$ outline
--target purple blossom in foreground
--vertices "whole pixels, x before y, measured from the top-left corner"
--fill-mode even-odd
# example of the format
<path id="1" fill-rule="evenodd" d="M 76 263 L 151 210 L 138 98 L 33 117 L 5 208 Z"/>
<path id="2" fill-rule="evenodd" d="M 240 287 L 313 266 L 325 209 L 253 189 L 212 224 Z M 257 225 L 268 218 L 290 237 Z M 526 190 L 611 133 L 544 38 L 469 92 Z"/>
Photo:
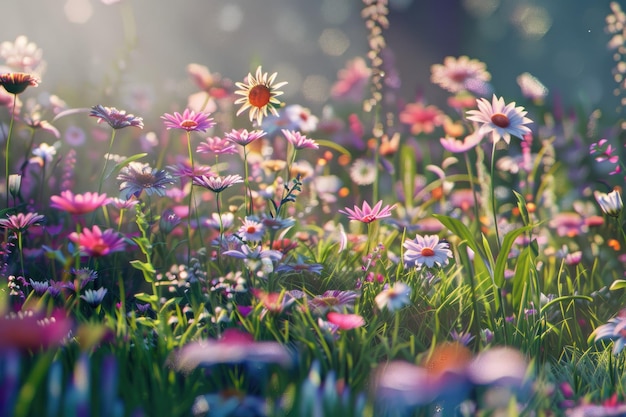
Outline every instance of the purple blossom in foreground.
<path id="1" fill-rule="evenodd" d="M 11 230 L 15 232 L 22 232 L 28 229 L 30 226 L 38 224 L 44 219 L 44 216 L 36 213 L 19 213 L 14 215 L 10 215 L 5 219 L 0 219 L 0 228 L 5 228 Z"/>
<path id="2" fill-rule="evenodd" d="M 617 316 L 610 319 L 607 323 L 596 328 L 591 335 L 594 339 L 595 342 L 605 339 L 610 339 L 614 341 L 612 353 L 616 355 L 622 351 L 626 345 L 626 309 L 622 309 Z"/>
<path id="3" fill-rule="evenodd" d="M 98 123 L 105 122 L 109 124 L 114 129 L 121 129 L 130 126 L 142 129 L 144 126 L 142 117 L 137 117 L 131 114 L 127 114 L 125 110 L 119 110 L 114 107 L 107 107 L 100 105 L 92 106 L 89 116 L 96 117 Z"/>
<path id="4" fill-rule="evenodd" d="M 169 173 L 164 170 L 158 170 L 151 167 L 147 164 L 134 161 L 123 167 L 116 179 L 121 181 L 120 186 L 121 195 L 123 199 L 128 199 L 133 196 L 138 197 L 144 190 L 148 196 L 154 195 L 164 196 L 167 186 L 173 184 L 174 181 Z"/>

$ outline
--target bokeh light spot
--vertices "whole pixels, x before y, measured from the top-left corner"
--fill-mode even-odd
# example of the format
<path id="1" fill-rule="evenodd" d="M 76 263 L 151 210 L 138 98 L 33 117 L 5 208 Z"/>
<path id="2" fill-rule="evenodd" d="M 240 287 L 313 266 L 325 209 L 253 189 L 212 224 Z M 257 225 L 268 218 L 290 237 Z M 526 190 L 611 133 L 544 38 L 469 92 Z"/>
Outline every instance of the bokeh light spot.
<path id="1" fill-rule="evenodd" d="M 523 37 L 532 40 L 540 40 L 548 31 L 552 24 L 552 20 L 547 10 L 543 7 L 527 5 L 520 5 L 511 16 L 514 23 L 520 31 Z"/>
<path id="2" fill-rule="evenodd" d="M 302 85 L 302 92 L 306 99 L 315 102 L 320 103 L 324 102 L 328 99 L 329 95 L 330 87 L 330 83 L 327 78 L 322 76 L 316 75 L 311 75 L 306 77 Z"/>
<path id="3" fill-rule="evenodd" d="M 93 14 L 93 8 L 91 4 L 88 0 L 69 0 L 65 3 L 64 10 L 65 15 L 69 22 L 79 24 L 83 24 L 87 22 Z"/>
<path id="4" fill-rule="evenodd" d="M 479 18 L 484 18 L 490 16 L 497 9 L 500 4 L 500 0 L 463 0 L 462 4 L 467 11 L 471 14 Z"/>
<path id="5" fill-rule="evenodd" d="M 350 40 L 344 33 L 344 32 L 338 29 L 327 29 L 322 32 L 319 38 L 318 42 L 323 52 L 328 55 L 333 56 L 339 56 L 343 55 L 348 48 L 350 44 Z"/>
<path id="6" fill-rule="evenodd" d="M 353 12 L 353 0 L 323 0 L 321 7 L 321 11 L 322 17 L 326 23 L 339 25 L 345 23 L 350 16 Z"/>
<path id="7" fill-rule="evenodd" d="M 225 4 L 219 12 L 219 16 L 217 20 L 219 25 L 220 29 L 226 32 L 232 32 L 237 31 L 240 27 L 243 20 L 243 12 L 240 6 L 235 4 Z"/>

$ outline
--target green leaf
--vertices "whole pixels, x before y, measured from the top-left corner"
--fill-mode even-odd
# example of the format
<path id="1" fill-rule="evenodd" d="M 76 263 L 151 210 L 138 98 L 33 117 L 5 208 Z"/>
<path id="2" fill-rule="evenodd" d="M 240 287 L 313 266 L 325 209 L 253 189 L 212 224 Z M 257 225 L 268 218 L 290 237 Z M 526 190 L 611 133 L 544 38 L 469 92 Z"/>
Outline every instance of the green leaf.
<path id="1" fill-rule="evenodd" d="M 147 282 L 153 282 L 156 271 L 151 263 L 145 262 L 138 260 L 134 260 L 129 262 L 135 269 L 142 271 L 144 278 Z"/>
<path id="2" fill-rule="evenodd" d="M 336 143 L 329 140 L 317 139 L 316 138 L 316 143 L 317 141 L 318 145 L 328 147 L 344 154 L 349 156 L 351 155 L 349 151 L 344 147 Z"/>
<path id="3" fill-rule="evenodd" d="M 510 251 L 515 240 L 522 234 L 531 230 L 532 226 L 525 226 L 518 229 L 513 230 L 507 233 L 504 237 L 500 251 L 497 257 L 494 272 L 494 280 L 496 285 L 500 288 L 504 285 L 504 273 Z"/>
<path id="4" fill-rule="evenodd" d="M 485 267 L 491 271 L 490 266 L 486 258 L 485 249 L 477 242 L 469 228 L 459 220 L 449 216 L 434 214 L 432 215 L 454 234 L 463 240 L 461 243 L 465 243 L 480 259 Z"/>
<path id="5" fill-rule="evenodd" d="M 402 180 L 403 190 L 405 197 L 405 202 L 407 210 L 411 210 L 413 205 L 413 195 L 415 188 L 416 166 L 416 161 L 415 152 L 408 145 L 403 145 L 400 152 L 400 177 Z"/>
<path id="6" fill-rule="evenodd" d="M 624 288 L 626 288 L 626 280 L 616 280 L 611 284 L 610 289 L 611 290 L 616 290 Z"/>

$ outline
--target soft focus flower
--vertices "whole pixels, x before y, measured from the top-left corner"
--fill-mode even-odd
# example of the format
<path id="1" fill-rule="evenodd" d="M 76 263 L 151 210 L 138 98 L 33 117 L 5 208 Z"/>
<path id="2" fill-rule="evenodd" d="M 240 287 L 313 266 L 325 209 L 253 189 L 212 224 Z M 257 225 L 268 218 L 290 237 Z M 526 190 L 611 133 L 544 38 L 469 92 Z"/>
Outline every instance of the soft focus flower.
<path id="1" fill-rule="evenodd" d="M 308 305 L 314 314 L 323 314 L 330 310 L 336 311 L 353 310 L 355 302 L 358 297 L 357 293 L 353 291 L 327 290 L 322 294 L 316 296 L 308 302 Z"/>
<path id="2" fill-rule="evenodd" d="M 120 171 L 117 180 L 121 181 L 119 188 L 123 199 L 129 199 L 131 196 L 138 197 L 144 190 L 148 196 L 155 195 L 164 196 L 167 185 L 175 183 L 170 174 L 163 170 L 152 169 L 147 163 L 141 163 L 136 161 L 132 161 Z"/>
<path id="3" fill-rule="evenodd" d="M 237 149 L 233 143 L 229 140 L 224 138 L 216 137 L 207 137 L 204 142 L 199 144 L 196 150 L 197 153 L 213 153 L 219 155 L 233 154 L 237 153 Z"/>
<path id="4" fill-rule="evenodd" d="M 36 43 L 29 42 L 27 36 L 21 35 L 16 38 L 15 42 L 5 41 L 0 44 L 0 57 L 4 59 L 6 66 L 16 71 L 28 73 L 35 73 L 41 75 L 45 67 L 45 63 L 42 59 L 42 49 L 37 47 Z"/>
<path id="5" fill-rule="evenodd" d="M 541 83 L 538 79 L 527 72 L 525 72 L 518 76 L 516 80 L 521 90 L 523 96 L 532 100 L 539 103 L 545 98 L 548 93 L 547 87 Z"/>
<path id="6" fill-rule="evenodd" d="M 482 89 L 491 79 L 490 73 L 486 71 L 486 66 L 483 62 L 464 56 L 457 58 L 449 56 L 444 59 L 444 64 L 435 64 L 431 66 L 431 82 L 452 93 L 458 93 L 464 90 L 476 91 Z"/>
<path id="7" fill-rule="evenodd" d="M 262 137 L 267 133 L 261 130 L 248 131 L 247 129 L 243 129 L 237 130 L 233 129 L 230 133 L 225 133 L 225 138 L 230 141 L 236 144 L 240 145 L 244 147 Z"/>
<path id="8" fill-rule="evenodd" d="M 601 162 L 608 161 L 613 164 L 616 164 L 619 160 L 619 155 L 615 154 L 616 150 L 612 145 L 608 143 L 607 139 L 600 139 L 599 141 L 590 145 L 589 149 L 590 155 L 594 156 L 595 162 Z"/>
<path id="9" fill-rule="evenodd" d="M 243 178 L 240 175 L 236 174 L 235 175 L 219 176 L 208 176 L 204 175 L 200 176 L 195 176 L 193 179 L 193 184 L 199 186 L 203 187 L 212 191 L 216 193 L 219 193 L 235 184 L 243 182 Z"/>
<path id="10" fill-rule="evenodd" d="M 166 113 L 160 117 L 164 120 L 164 124 L 168 130 L 173 129 L 181 129 L 187 131 L 200 131 L 204 132 L 215 125 L 215 123 L 208 113 L 201 112 L 195 113 L 197 112 L 187 109 L 185 109 L 182 115 L 176 111 L 172 114 Z"/>
<path id="11" fill-rule="evenodd" d="M 235 84 L 239 89 L 234 92 L 235 94 L 245 96 L 236 100 L 234 104 L 242 104 L 241 108 L 237 111 L 237 116 L 249 109 L 249 117 L 251 122 L 256 120 L 257 125 L 261 125 L 263 118 L 268 115 L 268 109 L 274 116 L 279 116 L 276 108 L 280 106 L 280 102 L 276 97 L 282 95 L 284 92 L 277 90 L 288 83 L 286 82 L 274 83 L 277 73 L 273 73 L 270 77 L 267 73 L 262 73 L 262 67 L 258 66 L 255 76 L 249 73 L 245 82 L 236 82 Z"/>
<path id="12" fill-rule="evenodd" d="M 209 366 L 222 363 L 233 364 L 248 362 L 276 363 L 285 366 L 291 365 L 291 358 L 284 346 L 277 342 L 255 342 L 251 334 L 235 329 L 226 329 L 219 340 L 207 339 L 189 343 L 171 356 L 169 362 L 177 371 L 189 372 L 200 366 Z"/>
<path id="13" fill-rule="evenodd" d="M 372 207 L 365 201 L 363 202 L 362 209 L 355 205 L 353 210 L 346 207 L 345 210 L 339 210 L 340 213 L 347 215 L 350 220 L 356 220 L 365 223 L 369 223 L 379 219 L 391 216 L 391 212 L 396 206 L 395 204 L 391 206 L 387 205 L 382 208 L 382 200 L 380 200 Z"/>
<path id="14" fill-rule="evenodd" d="M 0 350 L 17 348 L 18 349 L 31 350 L 38 349 L 42 347 L 47 348 L 60 345 L 69 336 L 73 323 L 65 314 L 59 311 L 54 313 L 50 316 L 46 316 L 30 311 L 21 311 L 18 313 L 11 313 L 7 315 L 0 315 Z"/>
<path id="15" fill-rule="evenodd" d="M 265 231 L 263 224 L 254 220 L 245 217 L 242 226 L 238 229 L 238 234 L 242 239 L 244 241 L 250 241 L 255 242 L 261 240 Z"/>
<path id="16" fill-rule="evenodd" d="M 8 229 L 15 232 L 22 232 L 26 230 L 31 226 L 39 223 L 44 220 L 44 216 L 33 212 L 25 213 L 18 213 L 14 215 L 7 215 L 7 219 L 0 219 L 0 227 Z"/>
<path id="17" fill-rule="evenodd" d="M 280 265 L 276 269 L 276 273 L 290 273 L 294 272 L 300 274 L 306 271 L 315 274 L 320 275 L 323 269 L 323 265 L 316 263 L 308 263 L 305 258 L 298 254 L 297 258 L 295 262 L 284 263 Z"/>
<path id="18" fill-rule="evenodd" d="M 473 133 L 466 136 L 462 141 L 451 137 L 440 138 L 440 142 L 443 148 L 448 151 L 454 153 L 464 153 L 478 145 L 481 141 L 484 135 L 478 130 Z"/>
<path id="19" fill-rule="evenodd" d="M 16 95 L 21 93 L 25 91 L 27 87 L 31 86 L 35 87 L 39 85 L 39 80 L 35 76 L 25 73 L 5 73 L 0 75 L 0 85 L 2 85 L 6 91 L 12 94 Z"/>
<path id="20" fill-rule="evenodd" d="M 282 129 L 283 134 L 287 140 L 296 150 L 307 149 L 318 149 L 319 145 L 312 139 L 308 138 L 297 131 Z"/>
<path id="21" fill-rule="evenodd" d="M 517 387 L 521 387 L 524 383 L 527 376 L 529 364 L 525 356 L 520 352 L 514 348 L 501 346 L 488 349 L 481 352 L 473 359 L 467 368 L 467 376 L 474 384 L 486 386 L 491 385 Z"/>
<path id="22" fill-rule="evenodd" d="M 410 126 L 410 130 L 413 135 L 424 133 L 428 134 L 434 131 L 435 127 L 443 125 L 444 119 L 444 115 L 436 106 L 432 105 L 426 106 L 420 102 L 407 104 L 400 114 L 399 117 L 399 121 Z"/>
<path id="23" fill-rule="evenodd" d="M 92 106 L 89 116 L 97 118 L 97 123 L 104 121 L 110 125 L 114 129 L 121 129 L 129 126 L 136 127 L 143 129 L 143 120 L 141 117 L 137 117 L 132 114 L 128 114 L 123 110 L 119 110 L 114 107 L 107 107 L 100 105 Z"/>
<path id="24" fill-rule="evenodd" d="M 512 135 L 522 139 L 524 135 L 532 131 L 525 125 L 533 122 L 529 118 L 525 117 L 527 113 L 522 106 L 516 107 L 514 102 L 505 105 L 503 97 L 497 98 L 494 93 L 492 97 L 492 103 L 483 98 L 477 99 L 478 110 L 471 110 L 467 111 L 467 119 L 476 122 L 480 124 L 479 132 L 483 134 L 491 133 L 493 142 L 503 139 L 508 145 L 510 142 L 510 136 Z"/>
<path id="25" fill-rule="evenodd" d="M 404 262 L 419 267 L 425 265 L 431 268 L 435 266 L 443 267 L 447 265 L 452 255 L 448 242 L 440 242 L 438 235 L 428 235 L 424 236 L 416 235 L 415 239 L 411 240 L 406 240 L 403 245 L 406 250 L 404 254 Z"/>
<path id="26" fill-rule="evenodd" d="M 356 314 L 340 313 L 332 311 L 327 314 L 327 321 L 337 326 L 342 330 L 348 330 L 364 326 L 365 322 L 364 318 L 360 315 Z"/>
<path id="27" fill-rule="evenodd" d="M 107 229 L 103 231 L 95 224 L 91 229 L 85 228 L 79 233 L 75 232 L 71 233 L 68 237 L 71 241 L 77 244 L 82 254 L 93 257 L 98 257 L 107 255 L 111 253 L 125 250 L 125 243 L 124 238 L 119 235 L 119 233 L 112 229 Z"/>
<path id="28" fill-rule="evenodd" d="M 410 300 L 411 288 L 406 284 L 402 282 L 396 282 L 393 287 L 389 287 L 380 292 L 375 298 L 375 302 L 380 310 L 387 309 L 391 312 L 398 310 L 406 305 L 410 304 Z"/>
<path id="29" fill-rule="evenodd" d="M 353 162 L 349 172 L 351 180 L 356 184 L 362 186 L 369 185 L 373 184 L 376 179 L 377 173 L 377 168 L 375 163 L 371 160 L 363 158 L 358 158 Z"/>
<path id="30" fill-rule="evenodd" d="M 89 213 L 109 203 L 109 201 L 106 194 L 100 194 L 93 192 L 87 192 L 83 194 L 73 194 L 73 192 L 69 190 L 65 190 L 60 193 L 60 195 L 54 195 L 50 197 L 51 202 L 50 207 L 65 211 L 74 215 L 79 215 Z"/>
<path id="31" fill-rule="evenodd" d="M 42 166 L 45 164 L 50 164 L 57 152 L 57 148 L 60 144 L 60 142 L 56 142 L 53 146 L 46 143 L 42 143 L 38 146 L 32 150 L 34 156 L 28 161 Z"/>
<path id="32" fill-rule="evenodd" d="M 357 57 L 347 62 L 346 67 L 339 70 L 337 80 L 331 89 L 331 96 L 335 99 L 356 102 L 363 100 L 365 88 L 369 82 L 371 74 L 371 69 L 367 67 L 365 60 L 361 57 Z"/>
<path id="33" fill-rule="evenodd" d="M 617 355 L 623 350 L 626 345 L 626 309 L 622 309 L 618 314 L 618 315 L 612 318 L 605 324 L 597 327 L 589 337 L 593 336 L 595 342 L 605 339 L 610 339 L 614 341 L 613 350 L 613 354 Z"/>
<path id="34" fill-rule="evenodd" d="M 90 289 L 85 291 L 84 293 L 80 298 L 84 300 L 88 304 L 94 308 L 99 306 L 102 302 L 104 298 L 108 291 L 106 288 L 102 287 L 97 290 L 92 290 Z"/>
<path id="35" fill-rule="evenodd" d="M 594 196 L 602 211 L 606 214 L 613 217 L 619 217 L 623 207 L 623 203 L 620 190 L 619 188 L 615 188 L 614 190 L 608 193 L 603 193 L 599 191 L 594 191 Z"/>
<path id="36" fill-rule="evenodd" d="M 295 129 L 304 132 L 310 132 L 316 130 L 319 120 L 316 116 L 312 115 L 309 109 L 297 104 L 286 106 L 285 111 L 285 117 L 289 120 L 290 124 L 294 126 Z"/>

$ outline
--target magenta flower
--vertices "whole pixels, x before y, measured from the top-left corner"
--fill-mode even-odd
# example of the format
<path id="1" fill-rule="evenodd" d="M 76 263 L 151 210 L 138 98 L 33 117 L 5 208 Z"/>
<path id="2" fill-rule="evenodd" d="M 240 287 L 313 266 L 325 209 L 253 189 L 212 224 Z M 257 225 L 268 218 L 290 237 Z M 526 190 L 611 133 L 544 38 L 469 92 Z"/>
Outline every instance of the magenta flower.
<path id="1" fill-rule="evenodd" d="M 265 136 L 266 132 L 259 130 L 255 130 L 250 132 L 246 129 L 237 130 L 233 129 L 230 133 L 225 133 L 225 137 L 232 142 L 240 145 L 244 147 L 256 140 L 264 136 Z"/>
<path id="2" fill-rule="evenodd" d="M 87 228 L 83 229 L 81 233 L 73 232 L 68 236 L 70 240 L 78 245 L 80 252 L 88 256 L 95 257 L 105 256 L 111 253 L 125 250 L 125 246 L 124 238 L 119 235 L 114 229 L 108 229 L 103 231 L 96 225 L 91 229 Z"/>
<path id="3" fill-rule="evenodd" d="M 83 194 L 76 194 L 75 196 L 71 190 L 66 190 L 61 192 L 61 195 L 54 195 L 50 197 L 51 202 L 50 207 L 56 208 L 63 211 L 76 215 L 90 213 L 99 208 L 109 203 L 109 201 L 106 194 L 100 194 L 93 192 L 87 192 Z"/>
<path id="4" fill-rule="evenodd" d="M 242 183 L 243 179 L 240 175 L 234 174 L 236 175 L 229 175 L 224 177 L 220 176 L 212 176 L 210 177 L 205 175 L 199 176 L 195 176 L 193 179 L 193 184 L 199 186 L 203 187 L 212 191 L 216 193 L 219 193 L 237 183 Z"/>
<path id="5" fill-rule="evenodd" d="M 217 155 L 226 154 L 233 154 L 237 153 L 237 149 L 233 143 L 229 140 L 218 137 L 207 137 L 204 142 L 199 144 L 196 150 L 197 153 L 213 153 Z"/>
<path id="6" fill-rule="evenodd" d="M 318 149 L 319 145 L 312 139 L 308 138 L 304 135 L 297 131 L 282 129 L 281 131 L 289 143 L 293 145 L 296 150 L 307 149 Z"/>
<path id="7" fill-rule="evenodd" d="M 92 106 L 89 116 L 96 117 L 99 124 L 104 121 L 110 125 L 114 129 L 121 129 L 130 126 L 142 129 L 144 126 L 142 117 L 137 117 L 131 114 L 127 114 L 124 110 L 119 110 L 114 107 L 107 107 L 100 105 Z"/>
<path id="8" fill-rule="evenodd" d="M 28 309 L 17 314 L 11 313 L 0 316 L 0 351 L 7 349 L 12 349 L 35 350 L 42 347 L 47 348 L 60 345 L 67 339 L 73 326 L 72 320 L 62 311 L 56 311 L 51 316 L 47 317 Z"/>
<path id="9" fill-rule="evenodd" d="M 166 113 L 160 118 L 164 120 L 165 125 L 168 130 L 173 129 L 180 129 L 188 131 L 201 131 L 203 132 L 212 127 L 215 126 L 215 123 L 208 113 L 201 112 L 197 113 L 189 109 L 185 109 L 182 115 L 177 112 L 170 114 Z"/>
<path id="10" fill-rule="evenodd" d="M 287 367 L 291 362 L 290 353 L 278 342 L 256 342 L 250 334 L 234 329 L 227 329 L 223 333 L 221 338 L 217 340 L 209 339 L 190 343 L 174 354 L 170 361 L 178 371 L 190 372 L 200 366 L 208 366 L 223 363 L 234 364 L 239 363 L 254 362 L 277 363 Z"/>
<path id="11" fill-rule="evenodd" d="M 613 145 L 606 143 L 609 142 L 605 139 L 601 139 L 596 143 L 591 144 L 589 149 L 590 155 L 595 156 L 595 160 L 598 162 L 608 161 L 611 163 L 616 164 L 619 160 L 619 155 L 615 154 L 616 149 L 611 146 Z"/>
<path id="12" fill-rule="evenodd" d="M 335 325 L 342 330 L 348 330 L 364 326 L 365 325 L 365 321 L 363 317 L 357 314 L 340 313 L 331 311 L 327 315 L 327 321 Z"/>
<path id="13" fill-rule="evenodd" d="M 448 151 L 454 153 L 464 153 L 478 145 L 482 141 L 483 135 L 478 131 L 477 131 L 467 136 L 462 140 L 460 140 L 450 137 L 440 138 L 440 142 L 443 148 Z"/>
<path id="14" fill-rule="evenodd" d="M 8 219 L 0 219 L 0 227 L 8 229 L 18 233 L 27 230 L 31 226 L 40 223 L 45 217 L 36 213 L 19 213 L 17 214 L 8 216 Z"/>
<path id="15" fill-rule="evenodd" d="M 355 205 L 353 210 L 347 207 L 343 210 L 339 210 L 340 213 L 347 215 L 350 220 L 356 220 L 365 223 L 370 223 L 381 218 L 387 217 L 391 216 L 391 211 L 397 206 L 395 204 L 391 206 L 387 205 L 382 208 L 382 200 L 379 200 L 372 208 L 365 200 L 363 203 L 362 209 Z"/>

